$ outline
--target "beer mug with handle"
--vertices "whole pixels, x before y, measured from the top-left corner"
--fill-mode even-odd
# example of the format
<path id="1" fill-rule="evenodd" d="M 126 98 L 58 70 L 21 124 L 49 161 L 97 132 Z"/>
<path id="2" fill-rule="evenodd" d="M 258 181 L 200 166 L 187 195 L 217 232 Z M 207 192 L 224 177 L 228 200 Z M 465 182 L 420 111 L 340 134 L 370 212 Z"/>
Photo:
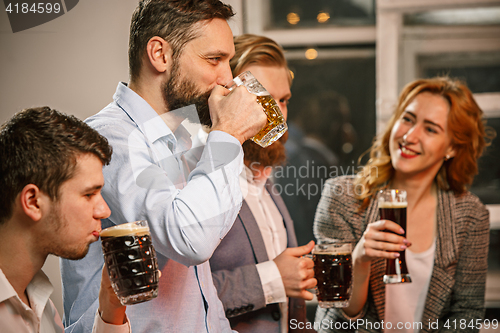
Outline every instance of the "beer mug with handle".
<path id="1" fill-rule="evenodd" d="M 112 287 L 120 301 L 124 305 L 130 305 L 147 301 L 157 297 L 158 291 L 159 272 L 155 250 L 151 241 L 151 237 L 147 221 L 143 220 L 118 225 L 108 228 L 102 230 L 100 234 L 105 264 L 107 267 Z"/>
<path id="2" fill-rule="evenodd" d="M 314 272 L 317 283 L 316 294 L 319 306 L 323 308 L 340 308 L 349 306 L 349 302 L 352 291 L 352 255 L 353 241 L 329 240 L 316 244 L 312 252 L 314 264 Z"/>
<path id="3" fill-rule="evenodd" d="M 288 128 L 282 113 L 275 100 L 253 75 L 250 71 L 245 71 L 233 79 L 231 83 L 226 86 L 227 89 L 232 90 L 237 86 L 245 86 L 248 91 L 257 96 L 257 101 L 262 107 L 267 116 L 267 125 L 257 133 L 251 140 L 265 148 L 273 143 L 281 137 L 286 132 Z"/>

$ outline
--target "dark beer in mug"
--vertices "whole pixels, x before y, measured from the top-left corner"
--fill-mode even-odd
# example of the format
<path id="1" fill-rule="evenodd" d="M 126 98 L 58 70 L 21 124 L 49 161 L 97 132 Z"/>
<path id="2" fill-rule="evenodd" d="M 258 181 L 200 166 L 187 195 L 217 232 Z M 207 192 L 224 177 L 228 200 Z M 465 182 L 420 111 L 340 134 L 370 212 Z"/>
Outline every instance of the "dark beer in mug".
<path id="1" fill-rule="evenodd" d="M 105 263 L 107 267 L 112 286 L 118 298 L 123 305 L 129 305 L 144 302 L 157 297 L 158 293 L 158 287 L 159 273 L 155 251 L 151 241 L 151 236 L 146 221 L 138 221 L 104 229 L 101 233 L 101 240 Z"/>
<path id="2" fill-rule="evenodd" d="M 352 262 L 351 253 L 346 254 L 314 254 L 313 256 L 315 276 L 317 280 L 317 298 L 320 305 L 338 302 L 339 303 L 349 301 L 352 281 Z"/>
<path id="3" fill-rule="evenodd" d="M 401 226 L 401 228 L 406 232 L 402 235 L 406 237 L 407 206 L 406 197 L 406 192 L 399 190 L 385 190 L 386 193 L 381 195 L 386 197 L 380 200 L 379 201 L 379 212 L 381 220 L 390 220 Z M 406 263 L 405 250 L 399 252 L 400 256 L 397 258 L 386 260 L 386 272 L 383 279 L 384 283 L 402 283 L 411 282 L 411 278 Z"/>
<path id="4" fill-rule="evenodd" d="M 312 255 L 314 263 L 314 271 L 317 282 L 316 294 L 319 306 L 323 308 L 328 308 L 335 307 L 339 308 L 348 306 L 352 290 L 352 242 L 338 242 L 324 243 L 317 244 L 313 250 Z"/>

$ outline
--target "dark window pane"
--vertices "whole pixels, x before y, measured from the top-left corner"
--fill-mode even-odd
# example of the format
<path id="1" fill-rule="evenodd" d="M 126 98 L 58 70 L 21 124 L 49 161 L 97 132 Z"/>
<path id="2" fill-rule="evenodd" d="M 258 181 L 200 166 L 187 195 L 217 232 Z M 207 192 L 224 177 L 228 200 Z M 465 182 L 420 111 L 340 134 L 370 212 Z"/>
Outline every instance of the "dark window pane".
<path id="1" fill-rule="evenodd" d="M 351 166 L 353 160 L 357 161 L 358 157 L 370 146 L 375 133 L 375 58 L 366 58 L 364 59 L 327 59 L 305 60 L 289 60 L 289 67 L 294 73 L 294 81 L 292 87 L 292 97 L 289 107 L 289 121 L 302 122 L 306 133 L 317 137 L 329 147 L 338 158 L 340 165 Z"/>
<path id="2" fill-rule="evenodd" d="M 289 60 L 289 65 L 294 74 L 294 81 L 292 87 L 292 98 L 289 105 L 288 114 L 289 136 L 286 144 L 287 152 L 287 165 L 282 169 L 275 169 L 274 179 L 294 222 L 299 245 L 303 245 L 313 239 L 313 222 L 316 209 L 325 180 L 332 177 L 348 174 L 353 174 L 357 171 L 356 162 L 361 153 L 368 149 L 375 134 L 375 57 L 339 59 Z"/>
<path id="3" fill-rule="evenodd" d="M 500 91 L 500 65 L 495 66 L 470 66 L 459 68 L 434 68 L 426 70 L 426 77 L 438 76 L 447 74 L 450 76 L 462 79 L 466 82 L 469 88 L 474 93 L 496 92 Z"/>
<path id="4" fill-rule="evenodd" d="M 500 204 L 500 151 L 498 142 L 499 138 L 497 137 L 493 142 L 491 146 L 487 147 L 484 155 L 479 160 L 479 174 L 475 177 L 471 192 L 472 192 L 479 196 L 482 202 L 486 204 Z M 497 135 L 500 134 L 500 118 L 487 118 L 487 125 L 495 129 L 497 133 Z"/>
<path id="5" fill-rule="evenodd" d="M 500 52 L 486 52 L 484 53 L 471 53 L 449 54 L 442 54 L 431 56 L 424 56 L 419 58 L 419 62 L 421 71 L 423 77 L 430 77 L 442 75 L 447 75 L 464 80 L 473 93 L 500 92 Z"/>

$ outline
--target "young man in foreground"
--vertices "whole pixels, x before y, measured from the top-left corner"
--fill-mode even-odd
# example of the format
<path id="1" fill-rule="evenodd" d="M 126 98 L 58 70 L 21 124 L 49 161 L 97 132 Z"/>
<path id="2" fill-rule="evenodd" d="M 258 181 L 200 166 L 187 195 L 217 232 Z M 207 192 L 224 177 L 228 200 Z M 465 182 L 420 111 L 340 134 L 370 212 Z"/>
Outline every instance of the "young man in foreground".
<path id="1" fill-rule="evenodd" d="M 104 184 L 102 167 L 110 161 L 112 151 L 105 138 L 78 119 L 45 107 L 23 110 L 0 127 L 0 219 L 0 233 L 2 237 L 0 244 L 0 320 L 2 333 L 47 332 L 63 332 L 63 326 L 59 315 L 49 298 L 53 288 L 48 279 L 41 269 L 49 254 L 75 260 L 83 258 L 87 253 L 90 244 L 98 240 L 101 227 L 101 219 L 108 217 L 111 212 L 99 192 Z M 122 306 L 112 290 L 107 273 L 103 271 L 99 299 L 100 306 L 95 315 L 93 332 L 131 332 L 125 313 L 126 306 Z"/>

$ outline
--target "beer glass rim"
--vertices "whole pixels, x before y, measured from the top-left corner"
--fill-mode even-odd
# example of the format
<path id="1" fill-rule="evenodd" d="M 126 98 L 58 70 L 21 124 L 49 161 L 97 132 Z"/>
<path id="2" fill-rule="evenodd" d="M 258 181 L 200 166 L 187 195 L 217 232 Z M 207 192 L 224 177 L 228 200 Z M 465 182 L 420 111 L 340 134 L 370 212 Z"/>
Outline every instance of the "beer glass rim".
<path id="1" fill-rule="evenodd" d="M 396 191 L 398 193 L 406 193 L 407 191 L 402 189 L 394 188 L 385 188 L 380 190 L 379 189 L 379 193 L 381 193 L 381 194 L 385 192 L 394 191 Z"/>
<path id="2" fill-rule="evenodd" d="M 354 248 L 355 242 L 350 240 L 345 240 L 336 239 L 332 240 L 321 241 L 317 243 L 312 251 L 312 254 L 324 254 L 328 253 L 333 254 L 348 253 L 352 253 Z"/>
<path id="3" fill-rule="evenodd" d="M 136 227 L 142 228 L 146 228 L 149 233 L 149 226 L 147 220 L 136 220 L 138 221 L 129 222 L 115 225 L 101 230 L 100 234 L 102 237 L 102 235 L 110 232 L 111 231 L 119 229 L 125 231 L 135 231 L 133 230 L 138 228 Z"/>
<path id="4" fill-rule="evenodd" d="M 355 240 L 353 239 L 329 239 L 325 240 L 322 240 L 318 241 L 316 245 L 321 245 L 338 244 L 351 244 L 355 243 Z"/>
<path id="5" fill-rule="evenodd" d="M 407 202 L 407 191 L 405 190 L 394 188 L 387 188 L 379 191 L 379 193 L 378 202 L 387 201 L 388 198 L 390 202 Z"/>
<path id="6" fill-rule="evenodd" d="M 240 86 L 244 84 L 244 83 L 241 78 L 247 76 L 249 77 L 249 79 L 258 81 L 255 77 L 251 72 L 247 70 L 239 74 L 232 79 L 229 83 L 224 86 L 225 88 L 230 90 L 234 89 L 234 86 Z"/>

